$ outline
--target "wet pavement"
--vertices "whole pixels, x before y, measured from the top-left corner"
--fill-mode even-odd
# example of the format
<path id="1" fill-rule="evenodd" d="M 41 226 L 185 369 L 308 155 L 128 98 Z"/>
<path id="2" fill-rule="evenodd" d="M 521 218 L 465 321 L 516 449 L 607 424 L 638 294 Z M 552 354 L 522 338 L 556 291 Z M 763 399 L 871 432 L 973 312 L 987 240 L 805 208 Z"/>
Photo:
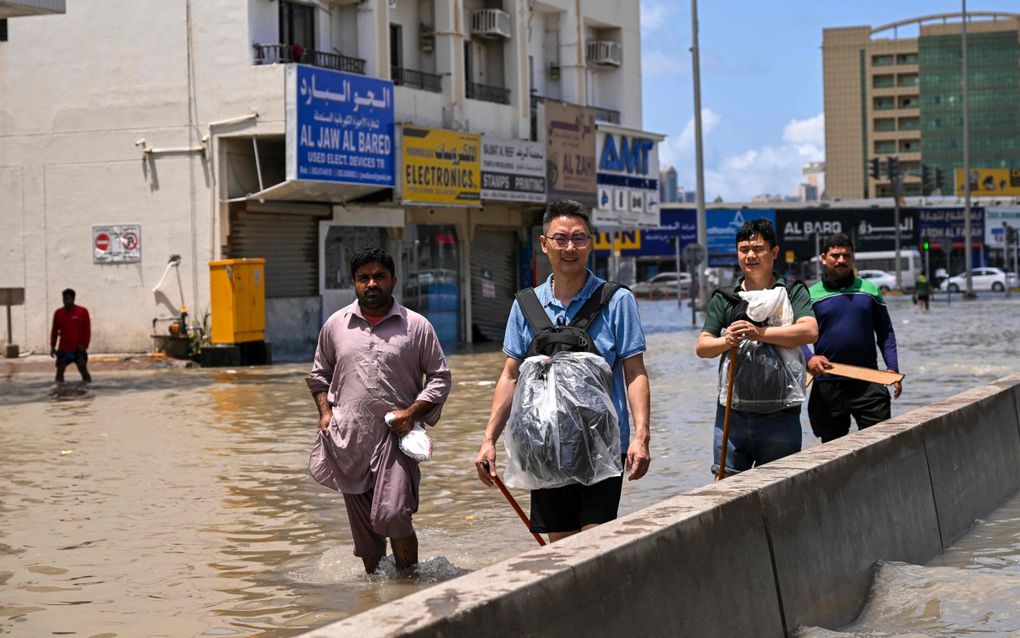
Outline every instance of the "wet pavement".
<path id="1" fill-rule="evenodd" d="M 316 413 L 303 381 L 308 364 L 229 370 L 105 370 L 87 387 L 72 382 L 56 389 L 47 373 L 14 371 L 0 375 L 0 608 L 0 632 L 31 636 L 73 631 L 78 635 L 294 635 L 529 549 L 535 542 L 496 490 L 479 484 L 472 467 L 503 356 L 494 346 L 450 356 L 455 386 L 434 437 L 434 460 L 423 467 L 420 510 L 415 518 L 423 562 L 417 580 L 397 580 L 386 564 L 382 573 L 368 578 L 353 555 L 341 497 L 315 484 L 306 474 L 308 455 L 315 438 Z M 670 301 L 646 301 L 639 304 L 650 348 L 646 356 L 652 387 L 652 466 L 647 478 L 625 483 L 621 513 L 628 513 L 710 481 L 711 442 L 717 362 L 696 359 L 689 314 Z M 1017 371 L 1020 300 L 990 295 L 972 303 L 934 304 L 929 314 L 919 314 L 907 298 L 890 299 L 905 374 L 904 396 L 893 404 L 895 415 Z M 992 536 L 991 548 L 1015 548 L 1015 538 Z M 816 444 L 803 417 L 805 446 Z M 526 509 L 527 494 L 517 494 Z"/>

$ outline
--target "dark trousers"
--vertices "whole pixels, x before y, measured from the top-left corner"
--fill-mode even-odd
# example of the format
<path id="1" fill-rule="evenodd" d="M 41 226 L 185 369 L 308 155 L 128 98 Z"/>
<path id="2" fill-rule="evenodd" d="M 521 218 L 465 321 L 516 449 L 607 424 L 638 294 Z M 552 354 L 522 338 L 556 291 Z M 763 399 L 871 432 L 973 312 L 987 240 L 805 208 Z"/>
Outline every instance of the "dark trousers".
<path id="1" fill-rule="evenodd" d="M 846 435 L 850 429 L 850 420 L 852 415 L 860 430 L 891 417 L 891 402 L 888 387 L 878 384 L 855 380 L 825 380 L 815 379 L 808 404 L 808 413 L 813 433 L 824 443 Z"/>

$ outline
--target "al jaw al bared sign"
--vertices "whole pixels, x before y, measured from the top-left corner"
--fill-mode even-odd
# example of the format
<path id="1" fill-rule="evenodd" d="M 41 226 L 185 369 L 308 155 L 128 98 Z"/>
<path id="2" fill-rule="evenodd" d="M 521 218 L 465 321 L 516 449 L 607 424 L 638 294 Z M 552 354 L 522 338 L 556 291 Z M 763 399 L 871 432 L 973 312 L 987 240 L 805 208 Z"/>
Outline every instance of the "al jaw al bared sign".
<path id="1" fill-rule="evenodd" d="M 480 174 L 480 135 L 448 130 L 403 125 L 402 174 L 403 201 L 408 202 L 462 205 L 479 205 L 481 181 Z"/>

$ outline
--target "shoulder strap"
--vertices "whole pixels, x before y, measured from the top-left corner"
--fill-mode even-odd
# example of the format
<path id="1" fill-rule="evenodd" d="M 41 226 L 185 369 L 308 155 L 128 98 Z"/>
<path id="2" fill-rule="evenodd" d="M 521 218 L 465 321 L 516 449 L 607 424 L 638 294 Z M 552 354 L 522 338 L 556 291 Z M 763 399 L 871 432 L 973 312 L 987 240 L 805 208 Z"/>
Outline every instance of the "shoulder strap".
<path id="1" fill-rule="evenodd" d="M 804 289 L 808 294 L 810 299 L 810 290 L 806 284 L 801 280 L 797 279 L 787 285 L 788 297 L 792 300 L 793 295 L 795 290 L 798 286 Z"/>
<path id="2" fill-rule="evenodd" d="M 744 301 L 735 291 L 735 287 L 731 286 L 727 286 L 725 287 L 720 287 L 715 289 L 712 294 L 714 295 L 718 294 L 722 298 L 731 305 L 736 305 Z"/>
<path id="3" fill-rule="evenodd" d="M 516 293 L 515 297 L 527 322 L 535 335 L 541 330 L 553 327 L 552 321 L 550 320 L 536 294 L 534 288 L 529 287 Z"/>
<path id="4" fill-rule="evenodd" d="M 570 325 L 586 331 L 595 318 L 610 300 L 617 290 L 624 286 L 615 282 L 604 282 L 593 292 L 571 321 Z"/>

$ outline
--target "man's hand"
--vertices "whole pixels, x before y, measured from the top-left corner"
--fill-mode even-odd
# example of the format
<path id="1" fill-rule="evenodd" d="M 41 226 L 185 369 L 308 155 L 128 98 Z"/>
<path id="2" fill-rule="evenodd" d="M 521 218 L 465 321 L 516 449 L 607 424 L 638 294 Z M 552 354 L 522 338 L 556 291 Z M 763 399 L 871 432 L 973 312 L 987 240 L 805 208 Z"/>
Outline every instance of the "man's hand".
<path id="1" fill-rule="evenodd" d="M 829 373 L 826 371 L 831 368 L 831 364 L 827 358 L 821 355 L 813 355 L 808 361 L 807 366 L 812 375 L 817 376 L 823 376 Z"/>
<path id="2" fill-rule="evenodd" d="M 330 412 L 320 416 L 318 427 L 319 432 L 326 431 L 331 423 L 331 416 Z"/>
<path id="3" fill-rule="evenodd" d="M 389 425 L 389 429 L 400 438 L 410 432 L 414 426 L 414 414 L 407 408 L 402 410 L 394 410 L 390 412 Z"/>
<path id="4" fill-rule="evenodd" d="M 637 480 L 643 477 L 646 473 L 650 464 L 650 455 L 647 442 L 632 440 L 627 453 L 626 469 L 630 472 L 628 480 Z"/>
<path id="5" fill-rule="evenodd" d="M 727 329 L 727 343 L 731 346 L 738 345 L 742 341 L 755 341 L 760 339 L 764 332 L 764 328 L 745 320 L 736 320 Z M 730 341 L 730 335 L 734 337 Z"/>
<path id="6" fill-rule="evenodd" d="M 50 354 L 51 358 L 56 356 L 56 348 L 51 346 Z"/>
<path id="7" fill-rule="evenodd" d="M 894 399 L 898 399 L 901 395 L 902 391 L 902 382 L 898 381 L 893 384 L 894 387 L 893 396 Z"/>
<path id="8" fill-rule="evenodd" d="M 480 480 L 487 486 L 491 486 L 495 484 L 493 479 L 496 475 L 495 452 L 495 445 L 494 441 L 484 439 L 475 462 L 477 472 Z M 488 470 L 483 466 L 484 461 L 488 463 Z"/>

